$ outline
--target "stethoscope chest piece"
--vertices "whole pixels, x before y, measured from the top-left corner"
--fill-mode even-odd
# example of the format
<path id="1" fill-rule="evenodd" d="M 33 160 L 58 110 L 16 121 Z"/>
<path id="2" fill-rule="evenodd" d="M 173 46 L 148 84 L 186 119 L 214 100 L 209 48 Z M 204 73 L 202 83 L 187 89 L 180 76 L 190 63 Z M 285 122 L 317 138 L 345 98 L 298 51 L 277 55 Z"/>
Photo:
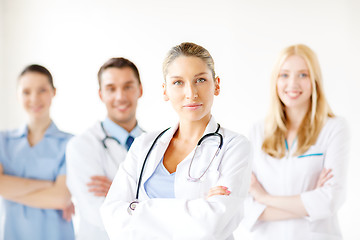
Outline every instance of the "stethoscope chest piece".
<path id="1" fill-rule="evenodd" d="M 131 202 L 128 208 L 128 212 L 131 216 L 133 212 L 136 208 L 139 202 L 138 200 L 135 200 Z"/>
<path id="2" fill-rule="evenodd" d="M 189 182 L 201 182 L 201 179 L 197 178 L 189 177 L 188 175 L 187 180 Z"/>

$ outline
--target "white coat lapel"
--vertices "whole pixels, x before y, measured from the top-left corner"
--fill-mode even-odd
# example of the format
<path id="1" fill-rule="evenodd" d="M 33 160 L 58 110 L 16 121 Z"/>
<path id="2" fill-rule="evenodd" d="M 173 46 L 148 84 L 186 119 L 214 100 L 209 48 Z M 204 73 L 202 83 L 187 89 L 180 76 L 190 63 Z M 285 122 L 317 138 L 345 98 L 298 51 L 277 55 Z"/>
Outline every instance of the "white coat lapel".
<path id="1" fill-rule="evenodd" d="M 147 160 L 141 185 L 142 194 L 144 194 L 147 196 L 144 188 L 144 184 L 151 176 L 160 162 L 163 157 L 166 150 L 173 136 L 178 128 L 178 124 L 176 124 L 176 125 L 172 127 L 163 134 L 158 140 L 151 152 Z"/>

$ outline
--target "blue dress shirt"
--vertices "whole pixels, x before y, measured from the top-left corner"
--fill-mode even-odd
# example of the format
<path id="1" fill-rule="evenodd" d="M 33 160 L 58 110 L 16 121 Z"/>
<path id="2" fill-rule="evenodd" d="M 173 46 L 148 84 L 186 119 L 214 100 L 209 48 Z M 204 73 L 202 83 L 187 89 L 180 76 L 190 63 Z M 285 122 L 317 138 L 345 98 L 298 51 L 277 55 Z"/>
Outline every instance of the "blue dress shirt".
<path id="1" fill-rule="evenodd" d="M 71 135 L 58 130 L 53 122 L 46 131 L 42 140 L 34 146 L 30 146 L 27 139 L 28 131 L 27 125 L 17 130 L 0 132 L 0 163 L 3 168 L 4 174 L 25 178 L 55 181 L 58 176 L 66 174 L 65 155 L 66 144 L 71 137 Z M 3 226 L 1 226 L 0 231 L 4 235 L 4 239 L 11 240 L 27 240 L 31 239 L 42 240 L 74 240 L 74 234 L 72 222 L 68 222 L 62 218 L 62 210 L 33 208 L 28 206 L 4 199 L 5 221 Z"/>
<path id="2" fill-rule="evenodd" d="M 127 149 L 128 149 L 127 142 L 129 136 L 131 136 L 134 138 L 135 138 L 141 135 L 144 131 L 137 125 L 135 127 L 130 133 L 126 130 L 108 118 L 106 118 L 103 123 L 105 129 L 108 134 L 113 137 L 117 139 L 120 143 L 123 146 Z"/>

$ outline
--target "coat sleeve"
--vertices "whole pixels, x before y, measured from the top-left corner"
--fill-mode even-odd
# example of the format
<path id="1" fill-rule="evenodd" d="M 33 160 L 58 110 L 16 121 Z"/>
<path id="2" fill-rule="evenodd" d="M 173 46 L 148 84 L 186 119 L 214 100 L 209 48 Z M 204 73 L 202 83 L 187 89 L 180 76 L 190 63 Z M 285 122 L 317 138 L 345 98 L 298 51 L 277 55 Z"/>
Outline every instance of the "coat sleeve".
<path id="1" fill-rule="evenodd" d="M 86 219 L 86 221 L 102 230 L 104 230 L 99 211 L 100 207 L 104 201 L 105 197 L 94 196 L 94 194 L 88 191 L 87 183 L 91 182 L 91 177 L 95 175 L 104 175 L 103 167 L 101 166 L 100 161 L 103 158 L 97 149 L 102 146 L 91 139 L 82 135 L 72 138 L 69 142 L 66 150 L 67 172 L 67 185 L 71 193 L 72 197 L 74 197 L 76 207 L 79 212 L 82 219 Z"/>
<path id="2" fill-rule="evenodd" d="M 345 121 L 341 119 L 335 119 L 337 120 L 330 131 L 329 138 L 324 161 L 324 167 L 328 169 L 332 169 L 333 178 L 326 182 L 324 186 L 320 188 L 302 193 L 301 196 L 304 206 L 310 217 L 306 217 L 309 221 L 313 221 L 328 217 L 336 213 L 345 200 L 345 189 L 347 174 L 347 169 L 349 154 L 349 130 Z"/>
<path id="3" fill-rule="evenodd" d="M 244 213 L 244 218 L 242 222 L 241 223 L 248 231 L 252 231 L 257 223 L 259 218 L 266 208 L 266 205 L 262 204 L 261 204 L 253 199 L 253 197 L 249 194 L 244 203 L 245 210 Z"/>
<path id="4" fill-rule="evenodd" d="M 254 199 L 249 193 L 244 203 L 244 207 L 245 209 L 244 213 L 244 217 L 241 223 L 247 230 L 252 231 L 256 225 L 256 222 L 257 224 L 259 218 L 266 208 L 267 206 L 256 201 Z M 261 147 L 263 139 L 263 134 L 264 130 L 263 128 L 263 124 L 259 122 L 260 123 L 258 123 L 254 125 L 249 133 L 249 139 L 251 143 L 252 148 L 254 152 L 254 156 L 260 156 L 257 154 L 255 154 L 255 151 L 261 151 Z M 252 166 L 252 170 L 256 175 L 257 171 L 257 162 L 261 160 L 260 159 L 256 159 L 254 158 Z"/>
<path id="5" fill-rule="evenodd" d="M 120 166 L 119 170 L 107 197 L 101 209 L 104 225 L 111 239 L 159 239 L 159 235 L 163 239 L 194 239 L 198 240 L 225 239 L 229 237 L 237 227 L 243 216 L 243 202 L 246 197 L 250 181 L 251 167 L 251 160 L 252 156 L 249 142 L 243 136 L 239 136 L 231 140 L 227 145 L 223 157 L 220 172 L 220 176 L 215 186 L 226 185 L 231 192 L 230 196 L 215 196 L 211 197 L 207 200 L 203 198 L 199 198 L 191 200 L 181 199 L 152 199 L 143 201 L 139 203 L 135 211 L 130 215 L 127 210 L 130 203 L 135 196 L 137 176 L 136 169 L 137 153 L 141 147 L 141 139 L 136 139 L 135 146 L 132 147 L 124 163 Z"/>

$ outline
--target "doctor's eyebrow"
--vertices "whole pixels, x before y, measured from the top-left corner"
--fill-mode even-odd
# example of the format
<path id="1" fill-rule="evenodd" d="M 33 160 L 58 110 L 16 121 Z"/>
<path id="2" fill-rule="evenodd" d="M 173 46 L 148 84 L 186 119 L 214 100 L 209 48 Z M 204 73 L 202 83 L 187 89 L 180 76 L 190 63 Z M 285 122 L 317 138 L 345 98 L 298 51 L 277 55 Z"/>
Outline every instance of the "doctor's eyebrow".
<path id="1" fill-rule="evenodd" d="M 196 77 L 203 75 L 207 75 L 210 74 L 206 72 L 203 72 L 199 73 L 193 76 Z"/>
<path id="2" fill-rule="evenodd" d="M 174 79 L 183 78 L 181 76 L 170 76 L 170 79 Z"/>
<path id="3" fill-rule="evenodd" d="M 131 79 L 131 80 L 126 81 L 123 85 L 129 85 L 134 84 L 138 81 L 136 80 Z"/>
<path id="4" fill-rule="evenodd" d="M 297 72 L 309 72 L 309 70 L 307 69 L 301 69 L 299 70 L 295 71 Z M 280 72 L 289 72 L 292 70 L 284 69 L 280 69 Z"/>
<path id="5" fill-rule="evenodd" d="M 199 73 L 195 75 L 194 74 L 194 78 L 198 77 L 202 75 L 206 75 L 210 74 L 206 72 L 203 72 Z M 174 79 L 183 78 L 182 76 L 170 76 L 170 79 Z"/>
<path id="6" fill-rule="evenodd" d="M 133 80 L 129 80 L 124 83 L 121 85 L 132 85 L 136 83 L 137 82 Z M 112 82 L 110 83 L 105 84 L 104 88 L 105 87 L 111 87 L 116 85 L 116 84 Z"/>

